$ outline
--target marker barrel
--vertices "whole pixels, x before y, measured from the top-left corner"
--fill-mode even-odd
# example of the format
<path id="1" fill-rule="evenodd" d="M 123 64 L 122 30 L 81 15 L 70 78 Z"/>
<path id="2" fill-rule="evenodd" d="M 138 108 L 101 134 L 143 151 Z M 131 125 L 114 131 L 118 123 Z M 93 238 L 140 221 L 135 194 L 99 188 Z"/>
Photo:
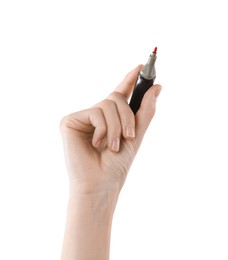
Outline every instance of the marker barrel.
<path id="1" fill-rule="evenodd" d="M 150 80 L 146 79 L 139 74 L 134 88 L 132 96 L 130 102 L 129 106 L 130 106 L 134 114 L 136 114 L 139 108 L 140 108 L 141 102 L 143 98 L 144 95 L 149 88 L 153 85 L 155 78 L 151 79 Z"/>

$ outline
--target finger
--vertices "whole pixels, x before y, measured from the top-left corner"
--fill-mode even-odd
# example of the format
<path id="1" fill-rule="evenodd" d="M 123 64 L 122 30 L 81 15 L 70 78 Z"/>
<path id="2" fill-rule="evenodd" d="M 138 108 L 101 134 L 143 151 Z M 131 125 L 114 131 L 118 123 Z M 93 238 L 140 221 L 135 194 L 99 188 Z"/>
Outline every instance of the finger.
<path id="1" fill-rule="evenodd" d="M 101 143 L 106 135 L 107 129 L 106 121 L 102 110 L 99 108 L 93 107 L 95 108 L 88 109 L 70 114 L 62 119 L 60 124 L 61 132 L 63 133 L 67 132 L 68 134 L 71 133 L 76 137 L 79 137 L 78 140 L 82 140 L 84 143 L 84 139 L 82 137 L 83 133 L 87 135 L 91 133 L 91 136 L 93 133 L 92 140 L 92 144 L 94 147 L 98 147 Z"/>
<path id="2" fill-rule="evenodd" d="M 107 99 L 97 104 L 98 107 L 102 109 L 105 119 L 107 127 L 107 138 L 108 146 L 111 151 L 118 152 L 120 148 L 121 130 L 121 124 L 119 115 L 117 107 L 115 102 L 109 99 Z"/>
<path id="3" fill-rule="evenodd" d="M 114 92 L 107 98 L 114 101 L 117 107 L 118 113 L 119 114 L 122 131 L 122 134 L 124 138 L 133 139 L 135 136 L 135 118 L 134 114 L 128 104 L 124 96 L 118 92 Z"/>
<path id="4" fill-rule="evenodd" d="M 90 110 L 92 111 L 91 112 L 89 116 L 89 119 L 91 123 L 95 129 L 93 135 L 92 141 L 92 145 L 97 148 L 101 145 L 107 133 L 107 125 L 104 114 L 102 110 L 98 108 L 94 108 Z"/>
<path id="5" fill-rule="evenodd" d="M 136 116 L 136 131 L 137 133 L 136 138 L 136 142 L 138 146 L 138 148 L 148 127 L 155 113 L 156 103 L 157 98 L 161 91 L 161 86 L 157 84 L 153 86 L 145 93 L 140 108 L 137 113 Z"/>
<path id="6" fill-rule="evenodd" d="M 140 65 L 138 66 L 126 75 L 122 82 L 121 82 L 115 90 L 116 91 L 121 93 L 127 99 L 129 98 L 131 94 L 133 89 L 138 75 L 143 66 L 144 65 Z"/>

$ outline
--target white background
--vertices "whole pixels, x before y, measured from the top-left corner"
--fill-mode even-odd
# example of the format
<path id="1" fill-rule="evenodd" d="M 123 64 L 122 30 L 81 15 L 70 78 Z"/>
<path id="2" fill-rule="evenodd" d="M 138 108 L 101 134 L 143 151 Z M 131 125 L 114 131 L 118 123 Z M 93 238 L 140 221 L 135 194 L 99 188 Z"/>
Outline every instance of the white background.
<path id="1" fill-rule="evenodd" d="M 178 0 L 140 1 L 101 1 L 53 1 L 49 0 L 31 1 L 19 1 L 1 0 L 0 5 L 0 191 L 0 259 L 22 259 L 26 260 L 59 259 L 62 242 L 68 193 L 68 184 L 59 129 L 59 121 L 64 115 L 90 106 L 106 97 L 122 79 L 125 74 L 139 64 L 145 63 L 154 46 L 158 46 L 157 73 L 156 81 L 164 86 L 157 104 L 157 113 L 148 131 L 120 196 L 114 217 L 111 246 L 111 260 L 144 259 L 167 260 L 200 259 L 228 259 L 228 159 L 227 90 L 228 86 L 227 73 L 228 48 L 227 27 L 227 1 L 182 1 Z"/>

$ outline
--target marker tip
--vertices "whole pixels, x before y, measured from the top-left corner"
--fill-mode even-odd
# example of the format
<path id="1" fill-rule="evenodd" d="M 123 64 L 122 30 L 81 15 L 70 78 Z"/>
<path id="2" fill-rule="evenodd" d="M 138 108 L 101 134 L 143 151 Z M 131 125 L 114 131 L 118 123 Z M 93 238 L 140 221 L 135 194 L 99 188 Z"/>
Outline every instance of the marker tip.
<path id="1" fill-rule="evenodd" d="M 157 54 L 157 47 L 155 47 L 153 53 L 153 54 Z"/>

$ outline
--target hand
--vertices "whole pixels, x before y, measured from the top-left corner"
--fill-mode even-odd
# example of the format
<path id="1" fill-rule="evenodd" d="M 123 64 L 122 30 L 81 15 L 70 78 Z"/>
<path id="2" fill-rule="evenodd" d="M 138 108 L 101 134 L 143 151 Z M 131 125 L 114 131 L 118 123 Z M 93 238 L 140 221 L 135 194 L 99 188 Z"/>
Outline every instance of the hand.
<path id="1" fill-rule="evenodd" d="M 155 112 L 156 97 L 160 94 L 161 86 L 155 85 L 148 90 L 145 94 L 140 108 L 135 116 L 131 110 L 127 101 L 132 91 L 141 66 L 139 66 L 128 74 L 119 86 L 104 100 L 92 107 L 88 109 L 71 114 L 63 118 L 60 125 L 64 147 L 66 163 L 70 180 L 70 192 L 65 233 L 62 251 L 62 260 L 80 259 L 109 260 L 110 239 L 112 219 L 119 193 L 125 181 L 128 171 L 143 138 L 145 132 Z"/>
<path id="2" fill-rule="evenodd" d="M 148 90 L 145 94 L 140 108 L 135 117 L 128 104 L 128 99 L 134 87 L 135 81 L 142 66 L 140 65 L 128 74 L 116 89 L 105 99 L 99 103 L 88 109 L 73 113 L 63 118 L 60 125 L 63 141 L 65 154 L 65 158 L 70 180 L 70 184 L 74 185 L 80 192 L 88 194 L 96 194 L 102 192 L 112 192 L 119 193 L 125 181 L 129 169 L 137 152 L 143 138 L 145 132 L 155 112 L 156 99 L 161 90 L 161 85 L 155 85 Z"/>

